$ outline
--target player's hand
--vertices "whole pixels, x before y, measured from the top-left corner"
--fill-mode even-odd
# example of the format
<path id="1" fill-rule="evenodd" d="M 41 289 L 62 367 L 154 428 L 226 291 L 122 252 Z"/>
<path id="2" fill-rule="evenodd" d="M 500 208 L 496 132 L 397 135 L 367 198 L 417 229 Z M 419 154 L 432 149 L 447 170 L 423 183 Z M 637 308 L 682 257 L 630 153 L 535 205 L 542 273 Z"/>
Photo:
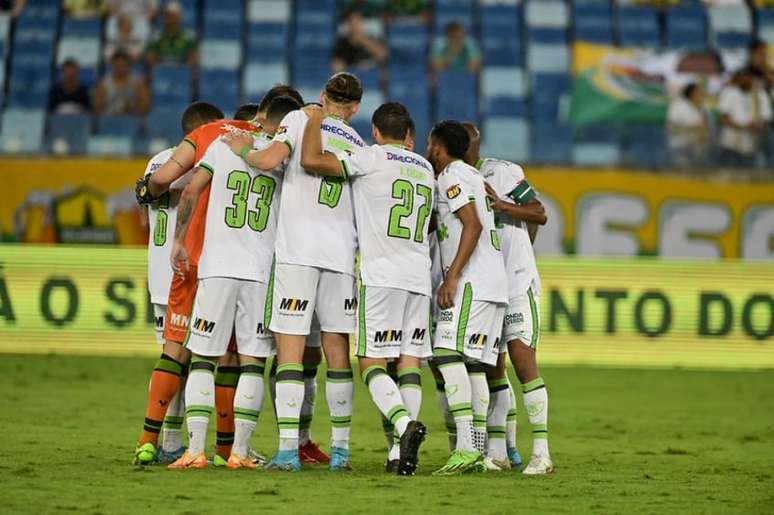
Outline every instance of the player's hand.
<path id="1" fill-rule="evenodd" d="M 446 277 L 437 292 L 437 303 L 440 309 L 448 309 L 454 306 L 454 298 L 455 298 L 458 285 L 458 279 L 449 277 Z"/>
<path id="2" fill-rule="evenodd" d="M 187 251 L 182 243 L 175 239 L 170 255 L 170 260 L 173 271 L 176 275 L 183 277 L 189 270 L 189 259 Z"/>
<path id="3" fill-rule="evenodd" d="M 242 149 L 246 146 L 252 147 L 253 143 L 253 138 L 249 134 L 243 133 L 228 133 L 221 138 L 224 143 L 226 143 L 234 154 L 239 155 Z"/>
<path id="4" fill-rule="evenodd" d="M 145 205 L 153 203 L 157 199 L 153 197 L 150 191 L 149 184 L 150 179 L 151 175 L 145 175 L 136 181 L 135 188 L 135 193 L 137 202 L 141 205 Z"/>
<path id="5" fill-rule="evenodd" d="M 488 182 L 484 182 L 487 197 L 490 199 L 490 205 L 494 211 L 501 211 L 503 207 L 503 202 L 498 196 L 496 192 L 492 186 Z"/>

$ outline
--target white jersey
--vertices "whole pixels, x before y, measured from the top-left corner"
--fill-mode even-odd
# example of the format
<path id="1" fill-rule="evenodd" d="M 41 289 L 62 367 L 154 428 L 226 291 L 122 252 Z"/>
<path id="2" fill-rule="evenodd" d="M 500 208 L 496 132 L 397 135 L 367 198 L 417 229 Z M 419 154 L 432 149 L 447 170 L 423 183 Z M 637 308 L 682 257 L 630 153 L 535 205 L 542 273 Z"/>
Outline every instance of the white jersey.
<path id="1" fill-rule="evenodd" d="M 374 145 L 347 153 L 340 153 L 344 175 L 351 178 L 360 255 L 360 274 L 363 285 L 400 289 L 429 296 L 431 292 L 431 263 L 429 249 L 428 230 L 433 201 L 435 181 L 432 167 L 424 158 L 400 146 L 392 145 Z"/>
<path id="2" fill-rule="evenodd" d="M 533 247 L 529 237 L 526 223 L 507 216 L 497 214 L 496 219 L 503 257 L 508 278 L 509 298 L 515 298 L 526 293 L 532 287 L 533 293 L 538 294 L 540 289 L 540 282 Z M 486 182 L 490 184 L 500 198 L 515 204 L 524 203 L 535 197 L 535 192 L 526 180 L 523 170 L 520 166 L 510 162 L 494 159 L 480 159 L 476 165 Z"/>
<path id="3" fill-rule="evenodd" d="M 437 232 L 441 250 L 441 260 L 445 274 L 457 254 L 463 227 L 455 212 L 469 203 L 474 203 L 482 228 L 477 245 L 461 275 L 460 284 L 470 282 L 472 286 L 472 300 L 507 303 L 508 299 L 505 269 L 495 224 L 493 213 L 488 205 L 483 178 L 474 168 L 458 160 L 449 164 L 437 179 L 437 198 L 436 205 L 438 220 Z"/>
<path id="4" fill-rule="evenodd" d="M 148 288 L 152 303 L 166 306 L 173 273 L 170 262 L 170 255 L 176 222 L 177 206 L 170 203 L 170 192 L 163 195 L 156 203 L 149 205 L 148 212 L 150 235 L 148 245 Z M 159 169 L 169 158 L 173 154 L 174 148 L 170 148 L 160 152 L 151 158 L 146 166 L 145 175 L 149 175 Z M 190 173 L 186 174 L 172 183 L 170 190 L 174 196 L 190 179 Z"/>
<path id="5" fill-rule="evenodd" d="M 199 278 L 224 277 L 268 283 L 272 265 L 277 223 L 277 205 L 279 200 L 281 184 L 281 169 L 265 172 L 250 167 L 224 143 L 219 138 L 211 144 L 197 166 L 204 168 L 212 174 L 202 254 L 199 262 L 198 273 Z M 269 147 L 272 140 L 263 133 L 255 137 L 253 148 L 259 150 Z"/>
<path id="6" fill-rule="evenodd" d="M 280 201 L 276 248 L 276 261 L 280 263 L 318 267 L 354 276 L 354 260 L 357 242 L 350 184 L 344 178 L 324 177 L 307 173 L 301 166 L 301 149 L 304 130 L 309 117 L 301 111 L 293 111 L 282 120 L 274 141 L 284 142 L 290 149 L 290 157 L 283 182 L 283 194 Z M 337 153 L 364 146 L 362 139 L 354 129 L 338 118 L 326 117 L 321 125 L 323 150 Z"/>

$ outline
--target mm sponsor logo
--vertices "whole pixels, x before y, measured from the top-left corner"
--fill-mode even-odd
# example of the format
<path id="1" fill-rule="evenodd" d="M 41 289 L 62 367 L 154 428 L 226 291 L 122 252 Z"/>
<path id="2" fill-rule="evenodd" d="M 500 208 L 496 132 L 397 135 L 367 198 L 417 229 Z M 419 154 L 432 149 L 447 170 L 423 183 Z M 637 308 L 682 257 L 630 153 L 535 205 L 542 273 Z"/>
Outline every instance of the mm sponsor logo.
<path id="1" fill-rule="evenodd" d="M 352 299 L 345 299 L 344 302 L 344 310 L 347 311 L 353 311 L 357 308 L 357 303 L 355 298 L 350 298 Z"/>
<path id="2" fill-rule="evenodd" d="M 474 334 L 469 337 L 468 343 L 468 347 L 484 347 L 487 341 L 487 335 L 483 334 Z"/>
<path id="3" fill-rule="evenodd" d="M 211 334 L 216 326 L 216 322 L 207 320 L 202 318 L 196 318 L 191 328 L 199 332 L 207 334 Z"/>
<path id="4" fill-rule="evenodd" d="M 376 343 L 380 343 L 387 342 L 385 343 L 401 342 L 403 334 L 402 330 L 394 330 L 390 329 L 392 330 L 376 331 L 374 339 Z"/>
<path id="5" fill-rule="evenodd" d="M 279 309 L 281 310 L 293 312 L 305 312 L 308 306 L 309 301 L 300 299 L 292 298 L 283 298 L 280 303 Z"/>
<path id="6" fill-rule="evenodd" d="M 256 333 L 258 336 L 262 336 L 267 334 L 267 330 L 264 325 L 263 323 L 259 322 L 256 329 Z"/>
<path id="7" fill-rule="evenodd" d="M 164 327 L 164 316 L 156 316 L 155 318 L 154 316 L 154 321 L 156 329 L 163 329 Z"/>
<path id="8" fill-rule="evenodd" d="M 504 321 L 506 326 L 518 324 L 524 324 L 524 314 L 520 312 L 510 313 L 506 315 Z"/>
<path id="9" fill-rule="evenodd" d="M 412 340 L 418 341 L 422 341 L 425 339 L 426 333 L 426 329 L 415 328 L 412 335 Z"/>
<path id="10" fill-rule="evenodd" d="M 170 320 L 171 325 L 180 328 L 187 328 L 190 320 L 188 316 L 182 314 L 176 313 L 172 313 Z"/>

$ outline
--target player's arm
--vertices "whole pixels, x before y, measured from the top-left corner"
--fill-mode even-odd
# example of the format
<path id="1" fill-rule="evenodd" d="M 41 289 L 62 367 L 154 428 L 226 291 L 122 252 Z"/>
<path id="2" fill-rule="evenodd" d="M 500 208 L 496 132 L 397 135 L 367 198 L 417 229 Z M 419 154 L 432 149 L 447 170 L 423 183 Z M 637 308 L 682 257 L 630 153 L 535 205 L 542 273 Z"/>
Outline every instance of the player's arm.
<path id="1" fill-rule="evenodd" d="M 460 277 L 475 249 L 480 235 L 483 229 L 482 225 L 473 202 L 469 202 L 457 210 L 455 214 L 463 225 L 458 249 L 450 267 L 447 271 L 442 284 L 438 289 L 437 298 L 438 306 L 442 309 L 447 309 L 453 306 Z"/>
<path id="2" fill-rule="evenodd" d="M 321 125 L 324 112 L 320 109 L 311 109 L 306 111 L 308 118 L 309 118 L 304 131 L 303 142 L 301 152 L 301 165 L 307 172 L 325 176 L 346 177 L 346 165 L 336 155 L 322 151 Z"/>
<path id="3" fill-rule="evenodd" d="M 177 219 L 172 250 L 170 256 L 172 268 L 176 274 L 181 275 L 188 271 L 189 267 L 188 254 L 183 243 L 198 199 L 211 180 L 211 172 L 204 168 L 200 167 L 196 169 L 191 180 L 181 193 L 177 213 Z"/>
<path id="4" fill-rule="evenodd" d="M 530 241 L 533 245 L 536 239 L 539 227 L 539 225 L 533 222 L 528 222 L 527 225 L 527 230 L 530 240 Z"/>
<path id="5" fill-rule="evenodd" d="M 170 184 L 181 177 L 193 167 L 195 158 L 195 150 L 192 143 L 187 140 L 183 140 L 176 148 L 171 157 L 157 170 L 150 176 L 147 185 L 148 192 L 153 199 L 157 198 L 169 189 Z"/>
<path id="6" fill-rule="evenodd" d="M 500 198 L 490 184 L 485 183 L 487 195 L 490 199 L 490 205 L 494 211 L 505 214 L 513 218 L 527 222 L 543 225 L 547 222 L 547 217 L 545 214 L 545 209 L 540 201 L 533 196 L 527 200 L 524 204 L 515 204 L 506 201 Z"/>
<path id="7" fill-rule="evenodd" d="M 276 141 L 264 150 L 253 150 L 253 137 L 247 134 L 241 133 L 233 133 L 225 136 L 222 139 L 236 155 L 240 156 L 249 166 L 256 169 L 266 171 L 274 170 L 290 155 L 290 149 L 286 144 Z"/>

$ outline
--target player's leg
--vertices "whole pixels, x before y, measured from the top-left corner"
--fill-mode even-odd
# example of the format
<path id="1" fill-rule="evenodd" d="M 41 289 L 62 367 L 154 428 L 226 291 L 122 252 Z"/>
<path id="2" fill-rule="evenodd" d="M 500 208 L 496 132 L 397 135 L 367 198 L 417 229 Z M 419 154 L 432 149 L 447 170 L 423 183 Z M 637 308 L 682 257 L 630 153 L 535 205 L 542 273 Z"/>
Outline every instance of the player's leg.
<path id="1" fill-rule="evenodd" d="M 225 466 L 231 453 L 235 433 L 234 402 L 240 374 L 240 361 L 237 353 L 235 335 L 231 333 L 227 353 L 219 359 L 215 379 L 216 436 L 216 449 L 213 461 L 216 466 Z"/>
<path id="2" fill-rule="evenodd" d="M 331 448 L 330 469 L 334 471 L 350 469 L 349 456 L 349 445 L 353 408 L 354 387 L 352 368 L 350 358 L 349 335 L 355 331 L 356 324 L 355 311 L 355 282 L 353 276 L 327 270 L 322 270 L 317 293 L 316 310 L 321 329 L 322 345 L 328 368 L 326 380 L 326 397 L 329 409 L 331 424 Z"/>
<path id="3" fill-rule="evenodd" d="M 449 410 L 448 400 L 445 391 L 445 383 L 443 377 L 434 360 L 430 359 L 429 366 L 434 376 L 436 387 L 436 400 L 438 408 L 444 418 L 449 444 L 449 448 L 450 452 L 456 448 L 457 432 L 455 421 Z"/>
<path id="4" fill-rule="evenodd" d="M 522 315 L 523 325 L 513 328 L 513 333 L 508 345 L 510 357 L 522 387 L 524 403 L 533 433 L 533 447 L 530 461 L 524 470 L 524 474 L 544 474 L 553 471 L 553 466 L 548 447 L 548 399 L 547 390 L 538 369 L 536 355 L 536 350 L 540 334 L 539 301 L 529 289 L 526 295 L 521 298 L 517 307 Z"/>
<path id="5" fill-rule="evenodd" d="M 394 425 L 385 416 L 380 413 L 380 417 L 384 435 L 386 440 L 388 453 L 387 460 L 385 464 L 385 470 L 390 473 L 396 473 L 400 457 L 400 450 L 399 441 L 395 432 Z M 397 364 L 397 360 L 392 359 L 387 362 L 387 372 L 390 378 L 397 384 L 399 384 Z"/>
<path id="6" fill-rule="evenodd" d="M 507 417 L 510 407 L 510 391 L 505 366 L 506 356 L 503 352 L 499 357 L 496 367 L 487 367 L 486 373 L 490 394 L 490 401 L 487 419 L 487 449 L 485 462 L 488 470 L 498 471 L 511 469 L 506 446 L 506 425 Z"/>
<path id="7" fill-rule="evenodd" d="M 489 390 L 486 375 L 486 370 L 483 364 L 479 362 L 467 362 L 466 365 L 471 384 L 472 407 L 473 417 L 473 430 L 474 446 L 482 455 L 486 455 L 487 417 L 490 399 Z"/>
<path id="8" fill-rule="evenodd" d="M 237 280 L 224 278 L 209 278 L 200 280 L 192 312 L 191 321 L 185 346 L 192 354 L 190 374 L 186 386 L 186 414 L 189 443 L 188 449 L 180 459 L 168 466 L 173 469 L 205 468 L 207 464 L 205 453 L 206 436 L 210 417 L 215 407 L 215 372 L 217 360 L 226 353 L 234 322 L 236 308 Z"/>
<path id="9" fill-rule="evenodd" d="M 511 462 L 511 468 L 522 466 L 522 459 L 517 448 L 517 404 L 514 390 L 510 380 L 506 374 L 506 380 L 508 381 L 508 385 L 510 404 L 506 420 L 506 443 L 508 455 Z"/>
<path id="10" fill-rule="evenodd" d="M 279 448 L 266 467 L 271 469 L 299 471 L 301 466 L 298 454 L 299 438 L 299 424 L 301 409 L 304 398 L 303 356 L 305 348 L 305 340 L 310 331 L 312 314 L 315 307 L 315 294 L 319 277 L 318 269 L 310 267 L 281 264 L 276 264 L 270 280 L 267 301 L 271 298 L 271 314 L 269 326 L 275 336 L 277 348 L 276 399 L 276 410 L 279 432 Z"/>
<path id="11" fill-rule="evenodd" d="M 156 450 L 159 434 L 163 426 L 166 414 L 172 400 L 181 388 L 181 378 L 190 358 L 190 353 L 183 348 L 181 344 L 185 334 L 178 331 L 171 336 L 175 339 L 164 338 L 164 333 L 168 333 L 169 321 L 168 310 L 161 306 L 154 305 L 154 314 L 157 321 L 157 341 L 163 344 L 162 353 L 153 370 L 150 381 L 146 406 L 143 430 L 137 444 L 133 461 L 134 464 L 146 465 L 153 462 L 157 454 Z M 192 285 L 181 280 L 177 290 L 186 288 L 195 292 L 195 280 Z M 159 334 L 159 329 L 163 334 Z"/>
<path id="12" fill-rule="evenodd" d="M 306 339 L 303 359 L 304 373 L 304 400 L 301 411 L 299 427 L 299 457 L 303 463 L 310 464 L 329 463 L 329 457 L 312 438 L 311 426 L 315 409 L 317 393 L 317 371 L 322 359 L 322 351 L 321 336 L 319 332 L 319 326 L 315 329 L 316 321 L 313 319 L 311 332 Z"/>
<path id="13" fill-rule="evenodd" d="M 185 415 L 185 388 L 189 372 L 188 366 L 184 366 L 181 375 L 181 382 L 178 391 L 169 403 L 164 419 L 162 431 L 162 443 L 156 457 L 157 461 L 162 464 L 168 464 L 173 462 L 180 458 L 186 449 L 183 444 L 182 431 L 182 427 Z M 185 361 L 190 361 L 190 353 L 186 352 L 188 356 Z"/>

